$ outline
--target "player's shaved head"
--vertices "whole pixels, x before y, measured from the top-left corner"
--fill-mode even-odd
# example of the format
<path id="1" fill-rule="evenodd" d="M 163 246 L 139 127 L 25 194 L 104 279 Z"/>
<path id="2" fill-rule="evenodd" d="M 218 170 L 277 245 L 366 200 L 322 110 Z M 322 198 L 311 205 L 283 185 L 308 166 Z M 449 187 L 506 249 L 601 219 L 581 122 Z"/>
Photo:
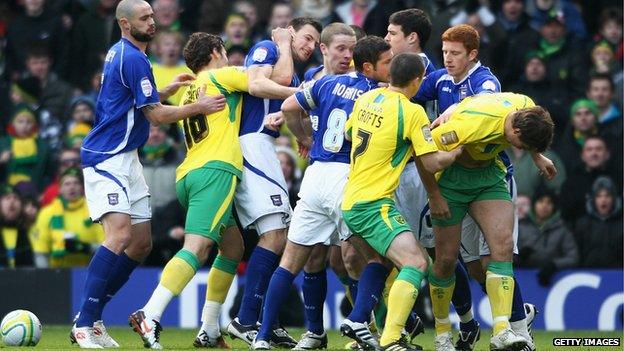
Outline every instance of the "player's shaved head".
<path id="1" fill-rule="evenodd" d="M 116 19 L 119 20 L 123 18 L 130 19 L 134 17 L 136 13 L 136 9 L 141 5 L 145 4 L 149 5 L 146 1 L 142 0 L 122 0 L 118 5 L 116 9 Z"/>

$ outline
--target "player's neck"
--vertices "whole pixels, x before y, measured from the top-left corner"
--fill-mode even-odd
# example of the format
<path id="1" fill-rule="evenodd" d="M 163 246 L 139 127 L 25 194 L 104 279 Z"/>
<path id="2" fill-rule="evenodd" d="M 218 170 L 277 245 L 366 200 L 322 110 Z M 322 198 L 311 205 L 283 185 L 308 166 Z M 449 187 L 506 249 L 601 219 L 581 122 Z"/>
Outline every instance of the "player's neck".
<path id="1" fill-rule="evenodd" d="M 454 84 L 455 83 L 457 83 L 463 80 L 475 66 L 477 63 L 472 61 L 468 63 L 468 64 L 463 72 L 457 75 L 452 76 Z"/>
<path id="2" fill-rule="evenodd" d="M 131 43 L 144 53 L 146 52 L 146 47 L 147 49 L 148 42 L 144 42 L 138 41 L 135 39 L 130 35 L 123 35 L 122 37 L 129 41 Z"/>
<path id="3" fill-rule="evenodd" d="M 395 92 L 401 93 L 402 94 L 409 99 L 410 97 L 414 95 L 410 90 L 409 86 L 404 88 L 398 87 L 392 85 L 388 85 L 388 90 Z"/>

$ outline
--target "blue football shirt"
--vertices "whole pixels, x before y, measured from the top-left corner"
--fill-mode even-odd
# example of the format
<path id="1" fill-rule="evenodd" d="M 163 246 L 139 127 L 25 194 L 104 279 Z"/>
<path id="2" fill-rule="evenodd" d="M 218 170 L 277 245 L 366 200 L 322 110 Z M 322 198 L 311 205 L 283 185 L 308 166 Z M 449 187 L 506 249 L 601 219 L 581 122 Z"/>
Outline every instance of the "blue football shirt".
<path id="1" fill-rule="evenodd" d="M 355 100 L 362 94 L 378 87 L 378 82 L 357 72 L 352 72 L 344 75 L 327 75 L 314 82 L 312 86 L 305 88 L 294 95 L 302 108 L 309 112 L 313 130 L 313 141 L 310 156 L 311 161 L 350 163 L 351 142 L 344 139 L 344 131 L 346 122 L 352 111 Z"/>
<path id="2" fill-rule="evenodd" d="M 239 136 L 258 132 L 267 134 L 275 137 L 279 136 L 279 132 L 270 130 L 264 127 L 264 119 L 267 114 L 280 111 L 283 100 L 266 99 L 255 97 L 249 94 L 243 94 L 243 101 L 241 125 Z M 245 59 L 244 67 L 250 67 L 256 65 L 269 65 L 273 66 L 277 63 L 279 56 L 278 48 L 276 44 L 269 40 L 265 40 L 258 43 L 251 48 Z M 294 74 L 290 86 L 294 87 L 299 86 L 300 82 L 299 78 Z"/>
<path id="3" fill-rule="evenodd" d="M 81 155 L 83 167 L 91 167 L 118 154 L 134 150 L 143 145 L 147 140 L 149 133 L 149 122 L 141 110 L 143 106 L 159 103 L 159 97 L 153 77 L 151 65 L 144 53 L 125 38 L 121 40 L 111 47 L 106 56 L 103 69 L 101 89 L 97 100 L 94 126 L 84 140 L 81 149 Z"/>

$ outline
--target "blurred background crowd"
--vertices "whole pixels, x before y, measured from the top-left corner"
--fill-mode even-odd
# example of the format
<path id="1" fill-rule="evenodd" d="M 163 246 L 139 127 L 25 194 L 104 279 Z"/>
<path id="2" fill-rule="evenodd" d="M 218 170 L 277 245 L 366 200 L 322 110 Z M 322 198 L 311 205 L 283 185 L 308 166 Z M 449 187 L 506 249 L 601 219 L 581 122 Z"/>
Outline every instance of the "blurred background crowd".
<path id="1" fill-rule="evenodd" d="M 255 42 L 269 38 L 272 28 L 285 26 L 294 16 L 312 16 L 326 25 L 338 21 L 361 27 L 366 34 L 385 37 L 389 14 L 410 7 L 422 8 L 432 20 L 432 33 L 425 50 L 437 68 L 443 68 L 440 34 L 452 25 L 466 23 L 475 27 L 481 35 L 479 58 L 500 79 L 502 90 L 526 94 L 549 110 L 556 124 L 556 136 L 548 155 L 560 170 L 554 182 L 544 182 L 525 151 L 510 148 L 518 188 L 519 248 L 517 266 L 538 268 L 538 282 L 547 286 L 556 270 L 574 267 L 595 268 L 622 267 L 623 230 L 622 225 L 622 103 L 623 74 L 622 1 L 522 0 L 303 0 L 281 1 L 259 0 L 151 0 L 159 33 L 148 49 L 157 85 L 164 86 L 178 73 L 189 72 L 182 59 L 182 49 L 188 35 L 198 30 L 223 36 L 231 65 L 242 65 L 246 52 Z M 121 37 L 114 16 L 117 0 L 7 0 L 0 2 L 0 267 L 32 266 L 41 267 L 68 267 L 86 265 L 94 248 L 103 240 L 101 226 L 90 222 L 83 194 L 79 147 L 93 122 L 103 60 L 109 47 Z M 177 202 L 174 186 L 174 171 L 184 154 L 184 143 L 176 126 L 151 127 L 148 143 L 139 151 L 152 196 L 154 249 L 145 265 L 162 266 L 182 245 L 184 212 Z M 297 157 L 287 131 L 277 141 L 278 155 L 291 192 L 291 205 L 295 207 L 298 188 L 306 163 Z M 323 61 L 318 51 L 310 62 L 296 67 L 299 74 Z M 255 235 L 246 235 L 248 251 L 254 246 Z M 167 102 L 177 105 L 180 92 Z"/>

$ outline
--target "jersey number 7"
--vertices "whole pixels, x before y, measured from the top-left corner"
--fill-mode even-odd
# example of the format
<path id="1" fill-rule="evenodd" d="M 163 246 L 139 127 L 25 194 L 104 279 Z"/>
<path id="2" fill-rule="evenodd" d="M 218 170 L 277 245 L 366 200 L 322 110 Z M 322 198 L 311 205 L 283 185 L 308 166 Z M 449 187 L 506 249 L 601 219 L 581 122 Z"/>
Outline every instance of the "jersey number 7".
<path id="1" fill-rule="evenodd" d="M 365 131 L 361 129 L 358 129 L 356 137 L 362 140 L 357 146 L 354 151 L 353 156 L 353 161 L 354 163 L 357 158 L 357 157 L 364 153 L 367 150 L 370 140 L 372 134 L 369 132 Z"/>
<path id="2" fill-rule="evenodd" d="M 209 132 L 209 128 L 207 120 L 205 115 L 199 114 L 201 115 L 196 115 L 183 120 L 183 126 L 186 143 L 189 150 L 193 145 L 198 143 L 206 137 L 207 137 Z"/>

